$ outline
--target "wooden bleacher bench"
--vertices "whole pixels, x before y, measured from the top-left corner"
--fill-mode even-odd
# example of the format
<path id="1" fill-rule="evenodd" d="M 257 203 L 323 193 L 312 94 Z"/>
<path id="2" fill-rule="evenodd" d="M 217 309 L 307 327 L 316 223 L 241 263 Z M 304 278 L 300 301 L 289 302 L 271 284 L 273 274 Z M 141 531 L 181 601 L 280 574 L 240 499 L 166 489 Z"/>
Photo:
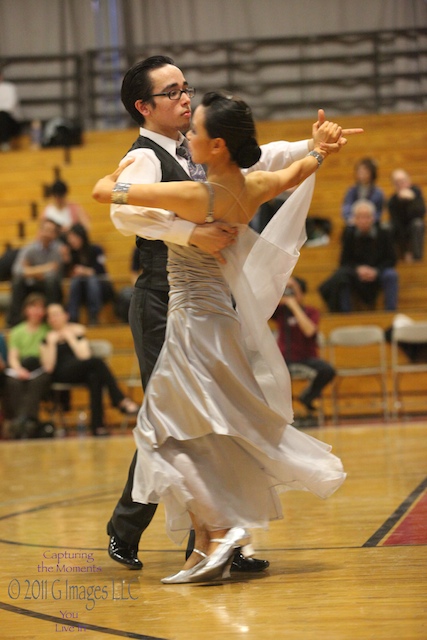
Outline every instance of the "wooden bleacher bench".
<path id="1" fill-rule="evenodd" d="M 391 325 L 394 313 L 382 311 L 380 299 L 376 309 L 352 314 L 329 314 L 317 290 L 318 285 L 333 272 L 338 264 L 342 229 L 341 204 L 345 191 L 353 182 L 353 167 L 360 158 L 367 156 L 375 158 L 379 167 L 378 184 L 388 196 L 393 192 L 390 178 L 391 170 L 400 167 L 406 169 L 427 197 L 427 173 L 425 169 L 425 150 L 427 146 L 427 113 L 416 113 L 349 116 L 345 114 L 335 118 L 345 127 L 363 126 L 365 134 L 351 137 L 344 152 L 329 157 L 325 166 L 316 175 L 316 186 L 309 215 L 328 218 L 333 225 L 329 244 L 321 247 L 303 247 L 294 274 L 306 279 L 308 286 L 307 303 L 317 306 L 322 310 L 321 329 L 326 337 L 332 328 L 352 324 L 379 324 L 384 330 Z M 70 185 L 70 200 L 79 202 L 89 214 L 91 221 L 91 240 L 104 246 L 107 258 L 107 266 L 116 290 L 127 285 L 131 254 L 135 239 L 123 236 L 116 231 L 110 220 L 108 207 L 97 204 L 91 197 L 92 187 L 99 177 L 112 171 L 129 148 L 138 134 L 137 128 L 124 130 L 84 132 L 82 146 L 70 148 L 68 159 L 61 148 L 33 150 L 28 148 L 0 155 L 0 169 L 3 179 L 0 189 L 0 228 L 3 243 L 5 238 L 16 247 L 31 240 L 31 234 L 36 232 L 38 221 L 31 217 L 31 203 L 36 201 L 39 216 L 46 204 L 42 188 L 53 181 L 56 169 L 60 170 L 61 178 Z M 110 304 L 101 312 L 101 325 L 87 329 L 89 337 L 105 337 L 113 342 L 114 348 L 112 367 L 123 381 L 130 375 L 134 357 L 131 333 L 128 326 L 117 321 Z M 423 320 L 427 319 L 427 250 L 425 261 L 416 265 L 397 264 L 401 283 L 399 310 L 416 319 Z M 310 137 L 312 124 L 316 116 L 311 119 L 262 122 L 256 123 L 260 144 L 281 139 L 296 140 Z M 25 238 L 13 237 L 20 221 L 24 222 Z M 0 283 L 0 292 L 9 290 L 9 283 Z M 328 394 L 324 411 L 328 414 Z M 420 384 L 427 384 L 427 380 L 420 380 Z M 355 393 L 363 389 L 363 385 Z"/>

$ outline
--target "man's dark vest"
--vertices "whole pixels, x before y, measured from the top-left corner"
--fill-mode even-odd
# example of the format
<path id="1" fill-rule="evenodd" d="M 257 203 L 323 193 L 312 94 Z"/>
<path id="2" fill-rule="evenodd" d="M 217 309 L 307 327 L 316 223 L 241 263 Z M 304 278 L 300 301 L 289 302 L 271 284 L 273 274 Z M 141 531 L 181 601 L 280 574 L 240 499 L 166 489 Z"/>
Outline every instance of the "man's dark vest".
<path id="1" fill-rule="evenodd" d="M 166 291 L 169 289 L 166 267 L 167 263 L 167 248 L 163 241 L 157 240 L 148 240 L 137 236 L 136 242 L 139 252 L 140 265 L 142 269 L 142 273 L 137 280 L 135 286 L 139 288 Z M 177 161 L 163 148 L 150 139 L 140 135 L 130 149 L 147 148 L 152 149 L 158 158 L 161 164 L 162 178 L 161 182 L 192 180 L 189 176 Z"/>

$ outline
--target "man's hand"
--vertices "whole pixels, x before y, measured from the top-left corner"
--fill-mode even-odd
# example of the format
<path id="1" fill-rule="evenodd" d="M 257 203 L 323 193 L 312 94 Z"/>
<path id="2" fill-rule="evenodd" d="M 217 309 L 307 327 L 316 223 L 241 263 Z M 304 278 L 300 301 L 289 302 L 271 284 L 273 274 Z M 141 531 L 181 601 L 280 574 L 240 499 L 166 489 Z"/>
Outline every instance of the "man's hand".
<path id="1" fill-rule="evenodd" d="M 347 144 L 347 140 L 346 136 L 356 134 L 362 133 L 365 131 L 361 128 L 342 129 L 341 136 L 337 142 L 333 143 L 323 143 L 319 137 L 318 132 L 320 127 L 326 120 L 326 116 L 323 109 L 318 109 L 318 120 L 312 125 L 312 132 L 313 140 L 311 141 L 310 148 L 312 149 L 316 146 L 320 146 L 325 149 L 328 153 L 337 153 L 341 148 Z"/>
<path id="2" fill-rule="evenodd" d="M 23 268 L 23 273 L 24 277 L 29 278 L 33 278 L 38 280 L 42 280 L 51 273 L 58 271 L 60 265 L 56 262 L 52 261 L 39 265 L 34 265 L 34 266 L 24 263 Z"/>
<path id="3" fill-rule="evenodd" d="M 203 251 L 214 256 L 221 264 L 226 262 L 220 252 L 234 242 L 238 232 L 236 228 L 224 222 L 217 221 L 196 226 L 190 238 L 189 243 Z"/>
<path id="4" fill-rule="evenodd" d="M 367 282 L 373 282 L 377 279 L 378 275 L 378 270 L 373 267 L 366 265 L 361 265 L 356 268 L 357 275 L 360 281 Z"/>
<path id="5" fill-rule="evenodd" d="M 336 143 L 342 139 L 342 131 L 341 127 L 337 124 L 329 121 L 325 121 L 318 129 L 316 135 L 316 141 L 318 147 L 323 146 L 325 149 L 331 145 Z"/>
<path id="6" fill-rule="evenodd" d="M 109 174 L 98 180 L 92 192 L 92 197 L 99 202 L 108 204 L 111 203 L 111 197 L 112 191 L 119 177 L 123 170 L 135 161 L 134 157 L 123 160 L 113 173 Z"/>
<path id="7" fill-rule="evenodd" d="M 400 199 L 407 200 L 411 200 L 415 199 L 415 192 L 411 189 L 406 187 L 398 191 L 398 196 Z"/>

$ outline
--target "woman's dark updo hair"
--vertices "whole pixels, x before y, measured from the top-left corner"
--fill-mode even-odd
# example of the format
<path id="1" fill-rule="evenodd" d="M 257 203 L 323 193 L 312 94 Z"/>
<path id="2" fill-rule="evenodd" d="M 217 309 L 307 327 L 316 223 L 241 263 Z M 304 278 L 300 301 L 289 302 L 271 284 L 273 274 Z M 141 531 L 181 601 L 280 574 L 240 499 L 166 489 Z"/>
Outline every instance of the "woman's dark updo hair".
<path id="1" fill-rule="evenodd" d="M 211 138 L 220 138 L 224 139 L 232 160 L 241 168 L 247 168 L 252 166 L 260 159 L 261 151 L 256 139 L 255 126 L 251 110 L 243 100 L 237 98 L 229 97 L 224 93 L 214 92 L 209 92 L 204 95 L 201 103 L 205 110 L 205 127 L 208 134 Z"/>

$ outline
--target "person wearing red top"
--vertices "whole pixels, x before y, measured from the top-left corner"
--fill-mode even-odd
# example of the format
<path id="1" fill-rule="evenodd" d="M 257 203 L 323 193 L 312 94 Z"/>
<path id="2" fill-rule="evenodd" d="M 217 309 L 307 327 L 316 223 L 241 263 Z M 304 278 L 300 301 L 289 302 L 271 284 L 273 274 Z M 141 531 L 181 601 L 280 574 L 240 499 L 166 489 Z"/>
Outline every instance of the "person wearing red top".
<path id="1" fill-rule="evenodd" d="M 304 305 L 304 295 L 307 289 L 306 281 L 292 276 L 273 317 L 278 325 L 278 346 L 288 366 L 294 364 L 303 364 L 314 370 L 316 374 L 297 399 L 311 412 L 315 411 L 314 400 L 320 396 L 324 388 L 335 377 L 335 370 L 328 362 L 320 358 L 319 354 L 317 337 L 320 318 L 320 313 L 318 309 Z"/>

